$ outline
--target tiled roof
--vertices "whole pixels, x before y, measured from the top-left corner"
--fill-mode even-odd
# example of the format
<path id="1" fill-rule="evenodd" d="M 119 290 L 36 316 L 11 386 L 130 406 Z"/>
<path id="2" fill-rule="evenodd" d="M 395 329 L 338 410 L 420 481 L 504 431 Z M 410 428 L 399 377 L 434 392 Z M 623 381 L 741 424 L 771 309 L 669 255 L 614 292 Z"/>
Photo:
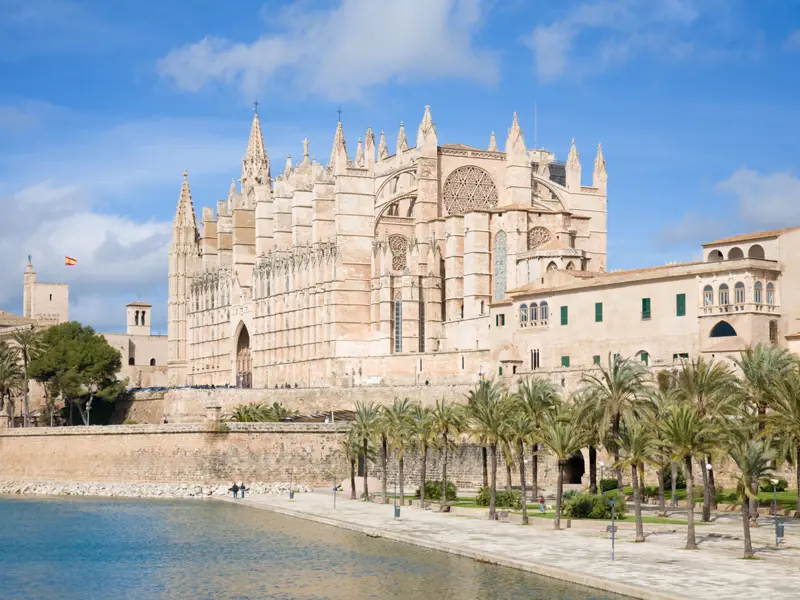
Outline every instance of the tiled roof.
<path id="1" fill-rule="evenodd" d="M 715 245 L 732 243 L 743 242 L 776 237 L 782 234 L 800 229 L 800 226 L 786 228 L 742 234 L 731 236 L 713 241 L 701 245 L 704 247 Z"/>
<path id="2" fill-rule="evenodd" d="M 140 301 L 135 301 L 127 304 L 126 306 L 138 306 L 147 307 L 151 307 L 153 306 L 149 303 Z"/>

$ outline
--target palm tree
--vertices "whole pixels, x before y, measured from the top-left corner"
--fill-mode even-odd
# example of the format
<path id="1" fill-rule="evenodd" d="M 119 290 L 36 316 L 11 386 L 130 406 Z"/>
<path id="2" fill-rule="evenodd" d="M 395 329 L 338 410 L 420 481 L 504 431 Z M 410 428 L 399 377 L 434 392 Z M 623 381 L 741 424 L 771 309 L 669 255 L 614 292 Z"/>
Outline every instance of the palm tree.
<path id="1" fill-rule="evenodd" d="M 710 426 L 721 423 L 732 412 L 735 405 L 733 398 L 735 379 L 731 370 L 724 363 L 717 363 L 713 360 L 707 362 L 701 356 L 694 360 L 682 362 L 682 368 L 677 377 L 677 396 L 695 407 L 699 418 L 708 422 Z M 706 455 L 696 457 L 703 462 L 702 472 L 704 488 L 704 497 L 702 519 L 706 522 L 710 520 L 710 511 L 715 498 L 713 475 L 704 465 L 712 463 L 711 453 L 715 449 L 711 447 Z"/>
<path id="2" fill-rule="evenodd" d="M 501 385 L 489 382 L 485 387 L 485 395 L 482 400 L 473 404 L 469 408 L 469 428 L 472 434 L 484 440 L 488 445 L 491 452 L 489 518 L 494 520 L 496 511 L 497 464 L 498 444 L 503 438 L 509 404 L 503 399 Z"/>
<path id="3" fill-rule="evenodd" d="M 589 460 L 589 493 L 594 494 L 598 494 L 597 475 L 597 447 L 600 443 L 601 438 L 600 431 L 602 420 L 602 412 L 592 398 L 581 392 L 575 392 L 572 397 L 576 412 L 576 417 L 582 425 L 587 437 Z"/>
<path id="4" fill-rule="evenodd" d="M 419 452 L 421 465 L 420 482 L 420 508 L 425 508 L 425 488 L 426 478 L 428 449 L 435 444 L 437 435 L 434 427 L 432 411 L 429 407 L 424 407 L 420 404 L 414 404 L 412 411 L 412 439 L 416 445 Z"/>
<path id="5" fill-rule="evenodd" d="M 531 451 L 532 477 L 531 482 L 532 500 L 535 501 L 538 495 L 538 470 L 539 448 L 541 443 L 541 431 L 543 424 L 548 417 L 549 411 L 554 410 L 561 402 L 557 387 L 551 381 L 540 378 L 529 378 L 521 381 L 516 395 L 517 401 L 530 418 L 533 430 L 531 438 Z"/>
<path id="6" fill-rule="evenodd" d="M 411 441 L 413 428 L 413 415 L 411 402 L 407 398 L 402 400 L 395 399 L 392 405 L 383 411 L 386 428 L 389 440 L 398 462 L 398 480 L 400 499 L 400 504 L 403 505 L 405 500 L 404 491 L 404 455 Z"/>
<path id="7" fill-rule="evenodd" d="M 351 428 L 346 437 L 340 442 L 342 451 L 350 467 L 350 480 L 351 494 L 350 498 L 353 500 L 357 499 L 355 480 L 356 476 L 356 470 L 357 462 L 363 451 L 361 441 L 355 433 L 355 429 Z"/>
<path id="8" fill-rule="evenodd" d="M 786 448 L 787 452 L 781 454 L 793 456 L 796 476 L 797 496 L 797 508 L 795 512 L 795 517 L 800 517 L 800 371 L 795 368 L 773 382 L 771 392 L 767 399 L 768 406 L 771 410 L 764 418 L 766 425 L 766 434 L 778 436 Z"/>
<path id="9" fill-rule="evenodd" d="M 498 384 L 490 380 L 481 379 L 474 389 L 470 390 L 466 395 L 467 399 L 467 409 L 468 413 L 472 413 L 480 405 L 486 403 L 488 397 L 497 392 Z M 487 441 L 479 436 L 479 443 L 481 450 L 482 472 L 482 483 L 483 487 L 488 487 L 488 458 Z"/>
<path id="10" fill-rule="evenodd" d="M 520 482 L 522 498 L 522 524 L 527 525 L 529 521 L 527 510 L 525 467 L 525 443 L 532 438 L 534 431 L 533 423 L 527 412 L 518 408 L 509 416 L 507 424 L 506 432 L 511 442 L 516 444 L 520 475 Z"/>
<path id="11" fill-rule="evenodd" d="M 448 503 L 446 494 L 447 486 L 447 462 L 448 452 L 451 447 L 455 447 L 456 437 L 464 428 L 465 422 L 464 412 L 462 408 L 454 403 L 443 398 L 436 401 L 432 414 L 432 423 L 438 439 L 438 445 L 442 455 L 442 495 L 440 507 L 441 512 L 448 510 Z"/>
<path id="12" fill-rule="evenodd" d="M 664 481 L 666 468 L 671 468 L 672 503 L 675 507 L 677 483 L 677 464 L 671 460 L 668 445 L 662 438 L 659 423 L 668 415 L 670 410 L 678 403 L 677 389 L 664 381 L 661 375 L 664 371 L 659 374 L 659 382 L 657 387 L 650 390 L 647 395 L 644 407 L 644 422 L 655 437 L 653 442 L 654 448 L 648 461 L 657 469 L 659 488 L 659 516 L 666 516 Z"/>
<path id="13" fill-rule="evenodd" d="M 370 455 L 370 441 L 375 435 L 378 424 L 378 410 L 373 402 L 356 401 L 355 405 L 353 430 L 356 437 L 361 441 L 362 451 L 364 458 L 364 469 L 363 473 L 364 493 L 364 500 L 369 501 L 368 478 L 368 458 Z"/>
<path id="14" fill-rule="evenodd" d="M 388 504 L 389 500 L 388 495 L 388 465 L 389 443 L 389 424 L 387 418 L 387 412 L 386 407 L 381 406 L 378 411 L 375 434 L 380 441 L 382 477 L 382 496 L 384 504 Z"/>
<path id="15" fill-rule="evenodd" d="M 650 458 L 651 448 L 653 441 L 653 435 L 642 421 L 630 417 L 623 420 L 620 430 L 619 445 L 622 454 L 620 467 L 630 467 L 631 471 L 634 502 L 634 509 L 636 525 L 636 542 L 645 542 L 643 530 L 641 505 L 642 497 L 638 479 L 639 471 Z"/>
<path id="16" fill-rule="evenodd" d="M 2 410 L 5 401 L 7 401 L 8 407 L 8 413 L 10 416 L 9 427 L 14 427 L 15 405 L 14 400 L 14 396 L 20 388 L 22 379 L 22 373 L 18 361 L 18 355 L 15 349 L 11 348 L 6 342 L 0 342 L 0 410 Z"/>
<path id="17" fill-rule="evenodd" d="M 607 449 L 613 453 L 615 465 L 619 463 L 619 453 L 618 442 L 621 420 L 624 414 L 636 408 L 637 400 L 644 394 L 646 370 L 640 362 L 621 358 L 617 355 L 608 354 L 608 367 L 599 366 L 599 374 L 587 373 L 581 378 L 584 385 L 582 392 L 596 404 L 598 412 L 602 415 L 600 431 Z M 622 470 L 617 466 L 617 477 L 619 490 L 623 487 Z"/>
<path id="18" fill-rule="evenodd" d="M 24 427 L 30 426 L 29 393 L 29 381 L 28 368 L 31 360 L 37 358 L 40 354 L 43 348 L 40 335 L 33 328 L 15 331 L 11 338 L 17 347 L 23 368 L 23 405 Z"/>
<path id="19" fill-rule="evenodd" d="M 660 423 L 660 435 L 670 449 L 674 461 L 684 464 L 686 484 L 687 506 L 687 520 L 688 520 L 686 549 L 697 549 L 695 534 L 694 513 L 694 483 L 692 469 L 692 459 L 697 456 L 702 456 L 708 453 L 713 446 L 715 433 L 710 427 L 708 422 L 699 415 L 696 407 L 687 403 L 683 402 L 671 410 L 667 416 Z"/>
<path id="20" fill-rule="evenodd" d="M 542 431 L 542 440 L 545 446 L 556 459 L 558 466 L 556 509 L 554 524 L 555 529 L 560 529 L 560 520 L 563 490 L 564 468 L 571 457 L 582 449 L 586 442 L 585 432 L 581 427 L 572 410 L 565 407 L 558 411 L 554 411 L 544 423 Z"/>
<path id="21" fill-rule="evenodd" d="M 749 521 L 750 520 L 748 499 L 754 496 L 757 498 L 757 492 L 759 485 L 762 481 L 767 480 L 773 475 L 771 466 L 775 458 L 775 454 L 766 441 L 760 439 L 735 441 L 730 448 L 728 454 L 739 470 L 738 478 L 739 488 L 743 494 L 742 511 L 744 538 L 744 558 L 752 558 L 754 554 L 751 541 Z"/>

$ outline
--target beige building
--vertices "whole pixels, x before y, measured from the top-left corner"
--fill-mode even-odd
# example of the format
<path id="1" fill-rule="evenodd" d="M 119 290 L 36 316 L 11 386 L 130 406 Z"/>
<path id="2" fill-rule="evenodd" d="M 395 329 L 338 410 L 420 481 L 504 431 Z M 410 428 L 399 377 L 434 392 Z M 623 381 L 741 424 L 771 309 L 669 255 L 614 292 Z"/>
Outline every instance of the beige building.
<path id="1" fill-rule="evenodd" d="M 120 350 L 122 367 L 117 377 L 121 379 L 128 378 L 130 388 L 140 388 L 160 387 L 168 385 L 167 370 L 167 335 L 151 335 L 151 323 L 152 305 L 144 302 L 132 302 L 126 305 L 126 321 L 127 329 L 125 334 L 102 334 L 110 344 Z"/>
<path id="2" fill-rule="evenodd" d="M 169 264 L 169 377 L 171 385 L 306 386 L 340 386 L 474 380 L 490 363 L 491 303 L 505 299 L 507 291 L 531 284 L 553 271 L 603 273 L 606 263 L 606 165 L 599 146 L 589 186 L 582 185 L 581 165 L 574 141 L 565 163 L 546 150 L 528 150 L 515 114 L 501 151 L 492 132 L 486 150 L 458 144 L 441 145 L 427 106 L 412 146 L 401 123 L 392 152 L 382 131 L 377 145 L 371 128 L 357 141 L 355 154 L 348 152 L 342 123 L 338 123 L 327 164 L 312 159 L 305 139 L 302 158 L 295 164 L 289 156 L 274 178 L 256 113 L 243 160 L 240 187 L 233 181 L 226 199 L 203 209 L 198 230 L 186 172 L 179 197 Z"/>

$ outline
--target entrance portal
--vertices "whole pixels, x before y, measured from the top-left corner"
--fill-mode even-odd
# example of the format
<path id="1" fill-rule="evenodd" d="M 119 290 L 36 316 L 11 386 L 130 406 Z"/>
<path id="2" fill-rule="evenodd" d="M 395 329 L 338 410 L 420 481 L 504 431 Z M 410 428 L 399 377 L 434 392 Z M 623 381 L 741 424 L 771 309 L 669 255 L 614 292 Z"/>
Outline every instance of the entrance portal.
<path id="1" fill-rule="evenodd" d="M 236 376 L 236 386 L 243 388 L 250 388 L 252 384 L 252 365 L 249 342 L 249 334 L 244 324 L 240 331 L 237 342 L 237 356 L 236 363 L 237 367 Z"/>
<path id="2" fill-rule="evenodd" d="M 568 484 L 581 484 L 583 476 L 585 472 L 585 466 L 583 457 L 581 453 L 577 453 L 570 457 L 564 467 L 564 481 Z"/>

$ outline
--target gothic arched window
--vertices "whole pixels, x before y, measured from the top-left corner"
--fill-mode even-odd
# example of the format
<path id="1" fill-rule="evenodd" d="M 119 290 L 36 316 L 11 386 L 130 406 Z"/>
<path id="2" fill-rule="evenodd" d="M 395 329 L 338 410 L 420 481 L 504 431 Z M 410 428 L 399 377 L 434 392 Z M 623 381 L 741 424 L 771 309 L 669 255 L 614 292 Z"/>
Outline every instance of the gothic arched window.
<path id="1" fill-rule="evenodd" d="M 497 205 L 498 199 L 497 189 L 489 173 L 477 166 L 464 166 L 456 169 L 448 176 L 443 187 L 443 202 L 448 214 L 461 214 L 476 210 L 484 210 L 493 208 Z"/>
<path id="2" fill-rule="evenodd" d="M 398 353 L 402 352 L 402 299 L 401 294 L 396 294 L 394 301 L 394 352 Z"/>
<path id="3" fill-rule="evenodd" d="M 495 237 L 494 250 L 494 300 L 498 301 L 503 299 L 505 295 L 507 274 L 506 272 L 507 254 L 507 237 L 504 231 L 499 231 Z"/>
<path id="4" fill-rule="evenodd" d="M 533 250 L 538 248 L 547 243 L 552 239 L 552 235 L 550 231 L 544 227 L 538 226 L 531 229 L 528 234 L 528 249 Z"/>
<path id="5" fill-rule="evenodd" d="M 402 270 L 407 266 L 407 250 L 408 244 L 407 240 L 404 236 L 397 234 L 389 235 L 389 246 L 392 256 L 392 269 L 397 271 Z"/>

